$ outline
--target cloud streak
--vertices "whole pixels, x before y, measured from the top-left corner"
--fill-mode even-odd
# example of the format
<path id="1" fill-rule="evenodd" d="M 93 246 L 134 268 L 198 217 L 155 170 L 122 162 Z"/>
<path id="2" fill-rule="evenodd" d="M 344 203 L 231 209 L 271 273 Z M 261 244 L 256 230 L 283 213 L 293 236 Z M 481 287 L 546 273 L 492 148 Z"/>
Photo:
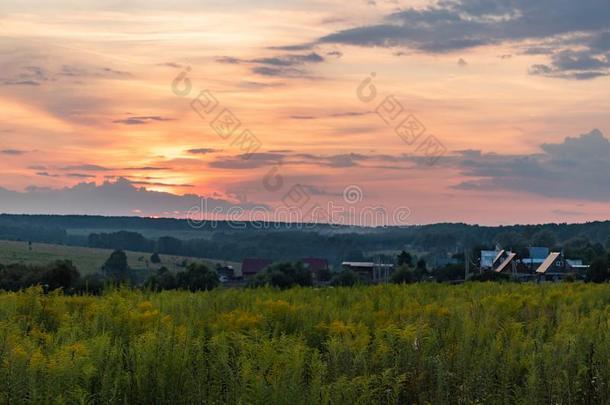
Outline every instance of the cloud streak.
<path id="1" fill-rule="evenodd" d="M 318 167 L 325 167 L 338 169 L 343 168 L 368 167 L 373 168 L 398 169 L 405 169 L 413 166 L 412 162 L 412 158 L 406 155 L 368 154 L 352 153 L 328 155 L 321 155 L 305 153 L 295 153 L 287 151 L 280 151 L 278 152 L 265 152 L 250 154 L 244 159 L 245 155 L 225 156 L 220 157 L 209 163 L 209 167 L 216 168 L 242 170 L 272 166 L 278 164 L 285 166 L 294 165 L 310 165 Z"/>
<path id="2" fill-rule="evenodd" d="M 14 156 L 18 156 L 23 155 L 27 153 L 28 152 L 24 150 L 12 149 L 3 149 L 5 150 L 0 150 L 0 153 L 5 155 Z"/>
<path id="3" fill-rule="evenodd" d="M 116 123 L 128 125 L 143 125 L 148 124 L 152 122 L 163 122 L 172 121 L 173 119 L 165 117 L 159 116 L 133 116 L 135 117 L 130 117 L 123 119 L 114 120 L 113 123 Z"/>
<path id="4" fill-rule="evenodd" d="M 228 56 L 224 56 L 216 58 L 217 63 L 237 65 L 242 64 L 248 65 L 253 73 L 264 76 L 292 78 L 301 77 L 309 77 L 304 67 L 307 65 L 324 62 L 325 58 L 315 52 L 311 52 L 304 54 L 284 54 L 276 56 L 265 57 L 250 59 L 246 60 Z"/>

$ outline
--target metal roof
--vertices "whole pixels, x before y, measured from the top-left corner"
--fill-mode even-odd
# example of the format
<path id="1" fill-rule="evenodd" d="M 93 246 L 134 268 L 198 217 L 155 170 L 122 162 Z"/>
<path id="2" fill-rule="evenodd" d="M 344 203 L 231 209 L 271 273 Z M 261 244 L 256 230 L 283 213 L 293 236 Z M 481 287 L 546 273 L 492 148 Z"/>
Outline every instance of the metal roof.
<path id="1" fill-rule="evenodd" d="M 370 262 L 342 262 L 342 266 L 357 267 L 365 268 L 382 267 L 393 267 L 393 265 L 391 264 L 382 264 Z"/>
<path id="2" fill-rule="evenodd" d="M 497 254 L 492 262 L 492 268 L 493 266 L 505 252 L 505 250 L 502 250 L 497 253 L 499 254 Z"/>
<path id="3" fill-rule="evenodd" d="M 552 252 L 547 258 L 540 266 L 536 271 L 536 273 L 539 273 L 544 274 L 550 268 L 560 255 L 560 253 L 558 252 Z"/>
<path id="4" fill-rule="evenodd" d="M 512 261 L 516 256 L 516 253 L 510 253 L 509 255 L 495 271 L 499 273 L 500 272 L 502 272 Z"/>

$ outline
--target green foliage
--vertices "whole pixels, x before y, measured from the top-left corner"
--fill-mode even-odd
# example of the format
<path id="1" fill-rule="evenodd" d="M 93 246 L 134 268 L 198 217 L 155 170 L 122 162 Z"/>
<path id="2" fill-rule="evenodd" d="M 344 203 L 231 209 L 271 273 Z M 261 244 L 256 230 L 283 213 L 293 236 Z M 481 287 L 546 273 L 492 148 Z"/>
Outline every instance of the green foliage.
<path id="1" fill-rule="evenodd" d="M 59 260 L 43 266 L 29 266 L 21 264 L 13 264 L 5 266 L 0 264 L 0 290 L 5 290 L 14 291 L 38 285 L 42 286 L 48 290 L 62 289 L 69 290 L 76 286 L 80 278 L 80 274 L 70 260 Z"/>
<path id="2" fill-rule="evenodd" d="M 318 271 L 317 276 L 317 280 L 322 282 L 326 282 L 331 280 L 333 274 L 329 268 L 323 268 L 319 270 Z"/>
<path id="3" fill-rule="evenodd" d="M 156 291 L 177 289 L 178 287 L 176 276 L 172 273 L 165 267 L 161 267 L 156 273 L 145 282 L 145 287 L 149 288 Z"/>
<path id="4" fill-rule="evenodd" d="M 397 284 L 409 284 L 418 281 L 418 279 L 413 269 L 409 268 L 406 264 L 396 269 L 393 273 L 391 277 L 391 282 Z"/>
<path id="5" fill-rule="evenodd" d="M 530 242 L 530 246 L 543 247 L 547 247 L 551 249 L 557 246 L 557 236 L 550 229 L 544 229 L 537 232 L 531 237 Z"/>
<path id="6" fill-rule="evenodd" d="M 604 255 L 593 260 L 589 269 L 589 277 L 590 281 L 597 283 L 601 283 L 607 281 L 609 277 L 608 260 Z"/>
<path id="7" fill-rule="evenodd" d="M 179 289 L 193 291 L 205 291 L 215 289 L 219 284 L 219 276 L 216 270 L 212 270 L 202 264 L 193 263 L 187 266 L 187 270 L 179 272 L 175 274 L 171 272 L 165 267 L 161 267 L 154 276 L 150 277 L 145 283 L 146 287 L 155 291 Z"/>
<path id="8" fill-rule="evenodd" d="M 440 224 L 379 228 L 374 231 L 363 229 L 338 228 L 320 224 L 298 229 L 289 224 L 270 224 L 269 229 L 260 229 L 260 223 L 244 223 L 244 228 L 236 231 L 230 222 L 216 221 L 213 228 L 206 226 L 196 231 L 189 227 L 187 221 L 170 219 L 76 216 L 20 215 L 0 214 L 0 239 L 26 240 L 84 246 L 88 245 L 170 255 L 212 258 L 224 261 L 239 261 L 245 257 L 264 257 L 276 261 L 290 261 L 305 257 L 325 257 L 331 264 L 338 265 L 344 260 L 365 261 L 364 253 L 374 252 L 375 257 L 379 257 L 378 251 L 403 251 L 408 240 L 408 250 L 420 252 L 454 252 L 457 246 L 460 250 L 469 250 L 478 245 L 493 249 L 495 242 L 500 242 L 505 249 L 512 249 L 522 257 L 526 257 L 527 247 L 539 245 L 564 249 L 567 258 L 584 259 L 587 263 L 602 254 L 610 233 L 610 221 L 575 224 L 520 225 L 492 227 L 461 224 Z M 107 234 L 94 233 L 100 229 L 114 231 Z M 578 238 L 583 243 L 578 247 L 571 242 Z"/>
<path id="9" fill-rule="evenodd" d="M 67 260 L 57 261 L 45 267 L 40 276 L 47 288 L 51 290 L 62 288 L 66 289 L 74 285 L 81 275 L 71 261 Z"/>
<path id="10" fill-rule="evenodd" d="M 447 281 L 464 280 L 465 274 L 464 264 L 450 264 L 436 270 L 434 274 L 436 280 L 442 282 Z"/>
<path id="11" fill-rule="evenodd" d="M 354 271 L 350 270 L 344 270 L 334 275 L 331 280 L 331 285 L 336 286 L 353 286 L 361 283 L 362 282 L 359 277 Z"/>
<path id="12" fill-rule="evenodd" d="M 155 293 L 118 288 L 99 296 L 70 296 L 43 293 L 42 289 L 0 294 L 0 403 L 187 404 L 544 404 L 610 404 L 610 285 L 576 283 L 564 284 L 491 284 L 469 283 L 458 286 L 430 283 L 413 285 L 362 286 L 351 288 L 311 289 L 221 289 L 196 293 L 173 291 Z"/>
<path id="13" fill-rule="evenodd" d="M 219 277 L 217 272 L 202 264 L 193 263 L 188 266 L 186 271 L 177 273 L 176 280 L 178 288 L 194 291 L 211 290 L 215 288 L 219 285 Z"/>
<path id="14" fill-rule="evenodd" d="M 397 257 L 397 265 L 400 266 L 407 265 L 405 266 L 411 267 L 413 264 L 413 258 L 410 253 L 407 252 L 403 250 Z"/>
<path id="15" fill-rule="evenodd" d="M 109 283 L 108 278 L 104 275 L 100 273 L 94 273 L 83 276 L 76 283 L 74 288 L 76 292 L 84 294 L 98 295 L 102 293 Z"/>
<path id="16" fill-rule="evenodd" d="M 102 270 L 106 276 L 113 280 L 117 282 L 124 282 L 130 280 L 130 269 L 127 261 L 127 257 L 125 253 L 121 250 L 115 250 L 106 261 L 103 266 Z"/>
<path id="17" fill-rule="evenodd" d="M 254 287 L 271 286 L 281 288 L 287 288 L 295 286 L 311 286 L 313 283 L 312 273 L 300 263 L 295 263 L 286 262 L 284 263 L 278 263 L 271 266 L 258 274 L 249 282 L 249 286 Z"/>
<path id="18" fill-rule="evenodd" d="M 158 264 L 162 262 L 160 257 L 158 253 L 157 254 L 156 252 L 151 255 L 150 260 L 151 263 Z"/>

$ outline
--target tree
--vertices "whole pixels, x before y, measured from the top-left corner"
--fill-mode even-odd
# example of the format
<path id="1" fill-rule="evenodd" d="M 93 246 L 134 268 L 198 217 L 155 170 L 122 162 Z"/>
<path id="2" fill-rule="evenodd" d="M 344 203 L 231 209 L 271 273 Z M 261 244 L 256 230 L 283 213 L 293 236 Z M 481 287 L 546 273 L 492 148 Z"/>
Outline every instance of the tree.
<path id="1" fill-rule="evenodd" d="M 76 282 L 75 289 L 79 292 L 85 294 L 89 294 L 98 295 L 102 293 L 108 280 L 106 278 L 104 275 L 98 272 L 98 273 L 89 274 L 82 277 Z"/>
<path id="2" fill-rule="evenodd" d="M 567 257 L 578 258 L 584 258 L 584 253 L 587 248 L 590 244 L 589 240 L 586 236 L 582 235 L 578 235 L 569 239 L 563 244 L 564 252 Z"/>
<path id="3" fill-rule="evenodd" d="M 290 275 L 283 271 L 279 269 L 273 269 L 269 270 L 267 280 L 269 282 L 265 283 L 275 287 L 282 288 L 288 288 L 295 285 L 294 279 Z"/>
<path id="4" fill-rule="evenodd" d="M 548 229 L 544 229 L 532 235 L 530 240 L 532 246 L 545 247 L 551 248 L 551 249 L 557 245 L 557 238 L 554 232 Z"/>
<path id="5" fill-rule="evenodd" d="M 344 270 L 333 277 L 331 281 L 331 285 L 336 286 L 353 286 L 360 283 L 361 281 L 356 273 L 351 270 Z"/>
<path id="6" fill-rule="evenodd" d="M 436 280 L 440 282 L 446 281 L 463 280 L 464 278 L 464 269 L 463 265 L 459 264 L 448 264 L 446 266 L 436 270 L 435 275 Z"/>
<path id="7" fill-rule="evenodd" d="M 178 284 L 175 275 L 169 271 L 166 267 L 163 266 L 151 277 L 145 283 L 146 287 L 159 291 L 162 290 L 170 290 L 178 288 Z"/>
<path id="8" fill-rule="evenodd" d="M 147 239 L 139 233 L 126 231 L 118 231 L 120 232 L 95 234 L 95 233 L 90 234 L 88 238 L 88 243 L 90 247 L 94 247 L 112 249 L 124 249 L 136 251 L 151 251 L 153 246 L 153 242 Z"/>
<path id="9" fill-rule="evenodd" d="M 161 259 L 158 253 L 157 254 L 156 252 L 152 254 L 150 258 L 150 262 L 154 264 L 158 264 L 161 263 Z"/>
<path id="10" fill-rule="evenodd" d="M 219 285 L 219 277 L 217 272 L 208 268 L 208 267 L 203 264 L 197 263 L 193 263 L 188 266 L 187 271 L 178 273 L 176 277 L 176 283 L 178 288 L 187 289 L 191 291 L 211 290 L 215 288 Z"/>
<path id="11" fill-rule="evenodd" d="M 412 283 L 416 281 L 416 277 L 412 269 L 405 265 L 403 265 L 394 272 L 391 277 L 391 282 L 398 284 L 407 284 Z"/>
<path id="12" fill-rule="evenodd" d="M 126 254 L 121 250 L 115 250 L 111 255 L 106 261 L 102 268 L 103 272 L 112 280 L 118 282 L 122 282 L 130 280 L 130 268 L 129 268 Z"/>
<path id="13" fill-rule="evenodd" d="M 70 260 L 59 260 L 48 266 L 42 275 L 41 281 L 48 285 L 48 289 L 53 290 L 59 288 L 67 289 L 74 286 L 80 277 L 80 274 L 76 268 Z"/>
<path id="14" fill-rule="evenodd" d="M 397 257 L 397 265 L 400 266 L 406 265 L 406 266 L 410 267 L 414 264 L 412 264 L 413 259 L 410 253 L 407 252 L 403 250 Z"/>
<path id="15" fill-rule="evenodd" d="M 311 286 L 313 283 L 312 273 L 300 263 L 295 264 L 288 262 L 274 264 L 257 275 L 250 281 L 249 285 L 253 287 L 258 287 L 268 285 L 280 288 L 288 288 L 296 285 L 303 286 Z"/>
<path id="16" fill-rule="evenodd" d="M 326 267 L 321 269 L 320 269 L 317 274 L 317 277 L 318 281 L 322 281 L 324 282 L 329 281 L 332 277 L 332 272 Z"/>
<path id="17" fill-rule="evenodd" d="M 178 254 L 182 253 L 183 247 L 183 242 L 175 237 L 164 236 L 157 239 L 157 247 L 156 251 L 160 253 L 167 254 Z"/>
<path id="18" fill-rule="evenodd" d="M 608 269 L 608 261 L 606 257 L 600 256 L 593 260 L 590 266 L 589 271 L 589 280 L 595 283 L 600 283 L 605 282 L 608 278 L 609 274 Z"/>
<path id="19" fill-rule="evenodd" d="M 417 261 L 416 269 L 421 271 L 425 271 L 427 267 L 426 261 L 423 259 L 421 259 Z"/>
<path id="20" fill-rule="evenodd" d="M 505 249 L 509 249 L 518 254 L 519 257 L 527 257 L 529 253 L 527 248 L 529 243 L 527 239 L 520 233 L 512 231 L 500 232 L 496 237 L 496 241 Z"/>

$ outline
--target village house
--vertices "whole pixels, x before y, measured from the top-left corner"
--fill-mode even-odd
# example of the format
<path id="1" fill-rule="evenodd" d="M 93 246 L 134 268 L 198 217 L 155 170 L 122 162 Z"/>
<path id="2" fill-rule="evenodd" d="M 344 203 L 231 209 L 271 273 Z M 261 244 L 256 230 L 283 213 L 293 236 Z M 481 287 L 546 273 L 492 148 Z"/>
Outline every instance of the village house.
<path id="1" fill-rule="evenodd" d="M 549 248 L 543 247 L 528 247 L 529 257 L 522 258 L 518 258 L 517 254 L 513 252 L 499 249 L 494 251 L 488 250 L 482 250 L 480 258 L 480 272 L 492 271 L 497 273 L 510 274 L 512 278 L 523 281 L 533 280 L 546 281 L 555 281 L 560 280 L 569 275 L 580 277 L 584 277 L 585 273 L 589 266 L 583 264 L 581 260 L 571 260 L 565 259 L 562 252 L 551 252 Z"/>
<path id="2" fill-rule="evenodd" d="M 346 270 L 353 270 L 362 280 L 374 283 L 387 282 L 389 281 L 390 277 L 394 270 L 394 264 L 388 264 L 369 262 L 343 262 L 342 267 Z"/>
<path id="3" fill-rule="evenodd" d="M 311 272 L 313 277 L 314 281 L 318 281 L 320 278 L 319 276 L 320 272 L 326 271 L 330 270 L 328 261 L 323 258 L 305 258 L 301 260 L 301 262 L 305 268 Z"/>
<path id="4" fill-rule="evenodd" d="M 242 262 L 242 270 L 241 268 L 242 277 L 246 279 L 254 276 L 268 267 L 272 265 L 272 261 L 267 259 L 255 258 L 245 258 Z"/>

